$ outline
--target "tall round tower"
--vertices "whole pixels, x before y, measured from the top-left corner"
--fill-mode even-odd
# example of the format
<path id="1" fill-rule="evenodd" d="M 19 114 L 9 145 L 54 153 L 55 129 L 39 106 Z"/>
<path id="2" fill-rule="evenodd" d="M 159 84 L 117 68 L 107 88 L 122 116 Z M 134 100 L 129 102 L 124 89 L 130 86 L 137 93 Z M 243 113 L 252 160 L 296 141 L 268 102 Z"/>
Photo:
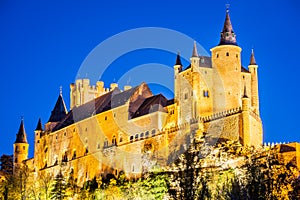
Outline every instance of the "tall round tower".
<path id="1" fill-rule="evenodd" d="M 214 106 L 215 111 L 219 111 L 231 109 L 241 105 L 241 99 L 242 91 L 240 74 L 241 76 L 241 48 L 237 44 L 236 40 L 236 36 L 232 26 L 229 14 L 229 10 L 227 8 L 226 12 L 226 16 L 223 28 L 221 33 L 219 45 L 211 49 L 212 55 L 212 67 L 215 73 L 214 76 L 214 101 L 215 99 Z"/>
<path id="2" fill-rule="evenodd" d="M 14 154 L 13 158 L 14 168 L 14 172 L 15 172 L 17 168 L 21 166 L 22 162 L 28 158 L 28 153 L 29 145 L 27 141 L 26 132 L 25 133 L 24 122 L 22 118 L 20 125 L 19 130 L 16 136 L 16 140 L 13 146 L 14 146 Z"/>

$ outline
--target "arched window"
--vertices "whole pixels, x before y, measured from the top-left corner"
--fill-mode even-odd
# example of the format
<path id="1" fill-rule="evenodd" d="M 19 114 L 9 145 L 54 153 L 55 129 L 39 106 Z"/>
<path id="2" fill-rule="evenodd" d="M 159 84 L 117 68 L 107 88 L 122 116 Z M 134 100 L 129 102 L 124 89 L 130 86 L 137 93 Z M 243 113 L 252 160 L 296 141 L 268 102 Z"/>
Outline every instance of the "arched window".
<path id="1" fill-rule="evenodd" d="M 108 146 L 108 142 L 107 138 L 105 138 L 104 145 L 104 147 L 107 147 Z"/>
<path id="2" fill-rule="evenodd" d="M 229 52 L 226 52 L 226 56 L 229 56 Z"/>
<path id="3" fill-rule="evenodd" d="M 156 130 L 154 128 L 152 131 L 152 136 L 154 136 L 156 132 Z"/>
<path id="4" fill-rule="evenodd" d="M 116 136 L 114 135 L 112 139 L 112 145 L 116 145 Z"/>
<path id="5" fill-rule="evenodd" d="M 130 136 L 130 142 L 134 141 L 133 140 L 133 136 Z"/>

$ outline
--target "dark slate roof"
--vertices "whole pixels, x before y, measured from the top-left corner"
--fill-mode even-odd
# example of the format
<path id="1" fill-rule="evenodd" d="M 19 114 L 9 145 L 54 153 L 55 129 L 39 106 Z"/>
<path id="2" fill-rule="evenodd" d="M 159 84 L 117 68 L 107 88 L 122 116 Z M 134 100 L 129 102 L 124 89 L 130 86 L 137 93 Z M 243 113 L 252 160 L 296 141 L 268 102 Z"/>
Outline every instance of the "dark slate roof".
<path id="1" fill-rule="evenodd" d="M 179 65 L 182 66 L 181 58 L 180 57 L 180 53 L 178 53 L 176 57 L 176 61 L 175 65 Z"/>
<path id="2" fill-rule="evenodd" d="M 65 118 L 60 121 L 54 128 L 53 131 L 55 131 L 70 125 L 74 123 L 103 112 L 120 106 L 125 104 L 136 90 L 140 86 L 136 86 L 136 87 L 130 89 L 122 92 L 117 88 L 101 96 L 82 105 L 77 107 L 75 107 L 67 114 Z"/>
<path id="3" fill-rule="evenodd" d="M 249 65 L 257 65 L 256 62 L 254 54 L 254 50 L 252 48 L 252 52 L 250 57 L 250 61 Z"/>
<path id="4" fill-rule="evenodd" d="M 158 94 L 158 95 L 153 96 L 146 99 L 144 101 L 138 109 L 134 114 L 132 117 L 133 118 L 139 117 L 150 113 L 159 111 L 166 112 L 168 111 L 163 107 L 167 106 L 168 101 L 162 94 Z"/>
<path id="5" fill-rule="evenodd" d="M 174 104 L 174 99 L 169 99 L 171 100 L 167 100 L 167 105 L 165 106 L 168 106 Z"/>
<path id="6" fill-rule="evenodd" d="M 197 47 L 196 46 L 196 42 L 194 42 L 192 54 L 192 57 L 198 57 Z"/>
<path id="7" fill-rule="evenodd" d="M 43 131 L 41 120 L 39 117 L 38 123 L 36 127 L 35 131 Z"/>
<path id="8" fill-rule="evenodd" d="M 27 143 L 27 139 L 25 130 L 24 125 L 24 123 L 22 119 L 20 125 L 19 130 L 16 136 L 16 139 L 15 143 Z"/>
<path id="9" fill-rule="evenodd" d="M 283 144 L 281 145 L 280 146 L 280 153 L 289 152 L 296 151 L 296 148 L 295 147 Z"/>
<path id="10" fill-rule="evenodd" d="M 207 68 L 212 68 L 212 66 L 211 57 L 205 56 L 198 56 L 200 59 L 199 63 L 200 67 Z M 188 66 L 187 66 L 185 70 L 189 69 L 190 67 L 191 69 L 191 64 Z"/>
<path id="11" fill-rule="evenodd" d="M 222 32 L 221 31 L 221 36 L 219 45 L 237 45 L 236 38 L 236 36 L 233 29 L 230 18 L 229 14 L 229 10 L 227 8 L 226 12 L 226 16 Z"/>
<path id="12" fill-rule="evenodd" d="M 67 111 L 65 103 L 63 99 L 62 94 L 60 94 L 57 100 L 53 110 L 52 109 L 51 115 L 48 121 L 49 122 L 58 122 L 60 121 L 67 115 L 68 111 Z"/>
<path id="13" fill-rule="evenodd" d="M 241 66 L 241 72 L 250 73 L 245 67 Z"/>

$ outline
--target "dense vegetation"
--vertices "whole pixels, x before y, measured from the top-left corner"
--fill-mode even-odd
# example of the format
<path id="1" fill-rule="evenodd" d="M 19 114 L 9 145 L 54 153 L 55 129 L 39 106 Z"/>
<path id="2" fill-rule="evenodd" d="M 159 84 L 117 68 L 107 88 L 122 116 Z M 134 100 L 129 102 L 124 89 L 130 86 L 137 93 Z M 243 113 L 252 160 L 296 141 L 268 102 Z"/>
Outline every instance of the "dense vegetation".
<path id="1" fill-rule="evenodd" d="M 55 177 L 51 177 L 47 174 L 41 174 L 38 180 L 33 181 L 28 169 L 26 166 L 18 170 L 20 172 L 15 174 L 7 173 L 6 178 L 1 184 L 0 189 L 0 199 L 7 199 L 100 199 L 112 199 L 116 200 L 121 199 L 191 199 L 237 199 L 300 199 L 299 193 L 300 189 L 300 179 L 297 178 L 298 170 L 290 163 L 285 163 L 279 159 L 275 148 L 273 148 L 257 151 L 253 149 L 244 147 L 235 142 L 225 142 L 212 146 L 206 146 L 202 143 L 193 145 L 170 166 L 164 169 L 155 168 L 149 173 L 145 174 L 142 178 L 135 180 L 127 180 L 124 173 L 120 173 L 118 177 L 108 176 L 107 178 L 97 177 L 87 182 L 80 188 L 77 184 L 72 170 L 68 175 L 59 172 Z"/>

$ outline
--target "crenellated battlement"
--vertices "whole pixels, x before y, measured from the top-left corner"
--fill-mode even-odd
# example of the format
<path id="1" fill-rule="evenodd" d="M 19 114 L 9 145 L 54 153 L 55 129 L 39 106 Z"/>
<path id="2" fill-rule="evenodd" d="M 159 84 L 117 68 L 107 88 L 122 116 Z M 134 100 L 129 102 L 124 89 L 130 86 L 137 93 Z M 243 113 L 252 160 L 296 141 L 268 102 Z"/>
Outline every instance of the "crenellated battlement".
<path id="1" fill-rule="evenodd" d="M 114 90 L 114 89 L 119 87 L 117 83 L 112 83 L 110 84 L 110 88 L 105 88 L 104 86 L 104 82 L 102 81 L 98 81 L 97 80 L 96 85 L 91 85 L 89 79 L 77 79 L 75 83 L 71 83 L 70 86 L 70 109 L 84 104 L 92 100 L 109 92 Z M 125 86 L 124 87 L 124 91 L 129 89 L 132 87 L 127 85 Z"/>

